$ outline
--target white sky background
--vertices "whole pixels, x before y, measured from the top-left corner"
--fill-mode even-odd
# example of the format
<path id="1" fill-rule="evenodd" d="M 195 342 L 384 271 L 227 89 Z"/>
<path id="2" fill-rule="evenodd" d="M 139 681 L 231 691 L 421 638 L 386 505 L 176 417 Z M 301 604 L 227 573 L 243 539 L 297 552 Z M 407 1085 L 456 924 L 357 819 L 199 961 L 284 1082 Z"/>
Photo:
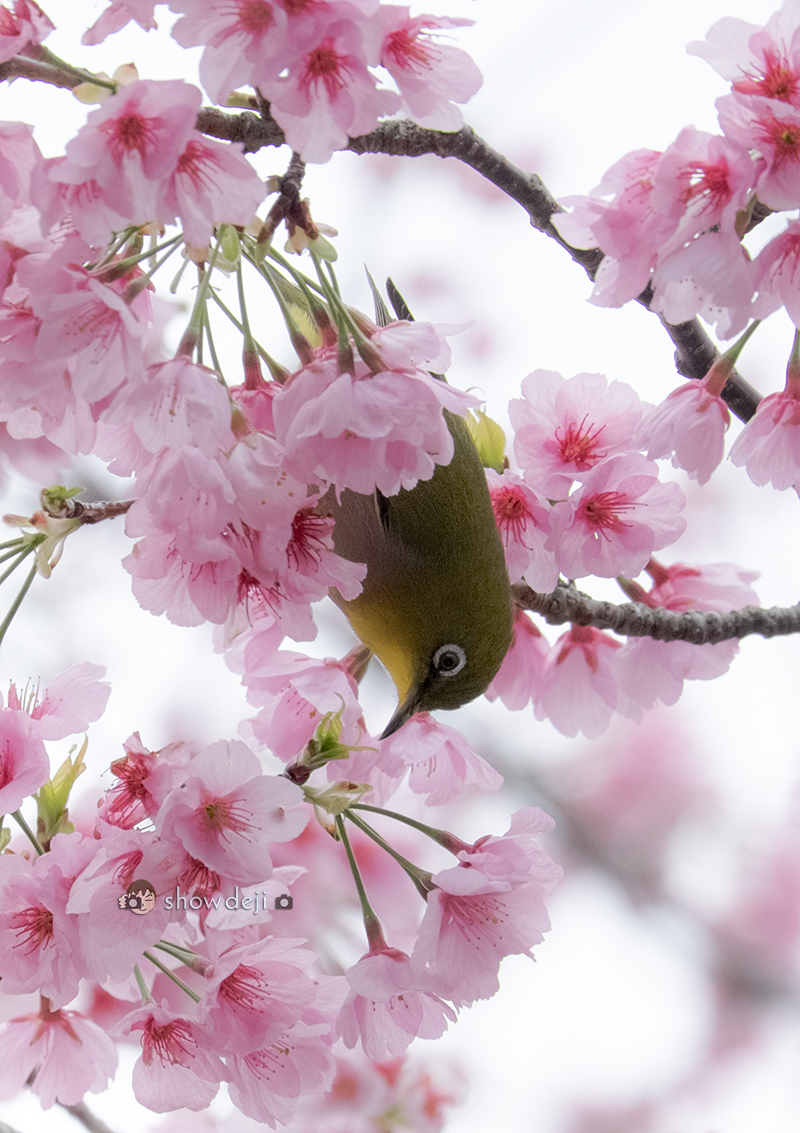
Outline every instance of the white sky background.
<path id="1" fill-rule="evenodd" d="M 340 229 L 338 275 L 347 298 L 369 311 L 364 262 L 379 281 L 391 273 L 418 318 L 475 325 L 454 340 L 453 383 L 485 394 L 488 413 L 502 421 L 524 375 L 536 368 L 603 373 L 632 383 L 646 400 L 659 401 L 676 383 L 670 343 L 656 320 L 633 303 L 618 311 L 588 306 L 589 281 L 558 247 L 531 229 L 522 210 L 456 162 L 340 155 L 326 166 L 310 167 L 304 184 L 316 217 Z M 623 895 L 606 881 L 585 874 L 568 878 L 551 906 L 553 929 L 533 964 L 517 956 L 503 963 L 501 995 L 468 1011 L 440 1044 L 416 1044 L 417 1055 L 460 1059 L 471 1081 L 471 1100 L 452 1117 L 449 1133 L 561 1133 L 560 1121 L 574 1101 L 621 1103 L 640 1101 L 687 1073 L 703 1041 L 707 1019 L 697 943 L 678 924 L 632 914 Z M 727 87 L 705 62 L 684 52 L 725 14 L 765 23 L 774 0 L 561 1 L 455 0 L 435 10 L 477 20 L 456 39 L 481 66 L 486 83 L 465 113 L 474 128 L 519 165 L 539 173 L 556 196 L 588 192 L 617 158 L 639 147 L 665 148 L 686 124 L 716 131 L 714 101 Z M 90 730 L 91 774 L 100 774 L 135 728 L 151 749 L 181 737 L 206 742 L 233 735 L 247 708 L 236 680 L 210 648 L 207 629 L 181 630 L 138 610 L 119 560 L 130 548 L 119 522 L 76 535 L 50 583 L 38 579 L 5 644 L 0 681 L 48 678 L 83 659 L 107 665 L 113 689 L 110 712 Z M 664 729 L 679 722 L 720 800 L 715 829 L 748 859 L 792 813 L 798 776 L 797 703 L 798 641 L 748 639 L 727 677 L 689 686 L 677 708 L 657 717 Z M 735 562 L 761 573 L 757 588 L 764 606 L 797 601 L 798 501 L 794 494 L 754 488 L 744 471 L 725 465 L 701 492 L 676 473 L 693 506 L 688 532 L 663 560 Z M 793 1021 L 777 1022 L 769 1057 L 673 1110 L 662 1133 L 788 1133 L 797 1129 L 800 1039 Z M 79 34 L 104 6 L 81 0 L 52 0 L 43 6 L 60 29 L 47 43 L 71 62 L 108 72 L 133 58 L 143 78 L 180 78 L 196 54 L 182 52 L 163 36 L 127 31 L 92 50 L 78 46 Z M 444 719 L 463 728 L 477 750 L 487 755 L 494 744 L 518 769 L 566 764 L 592 745 L 559 737 L 548 724 L 480 702 Z M 0 91 L 0 118 L 34 122 L 45 155 L 56 155 L 85 119 L 86 110 L 64 92 L 20 82 Z M 773 316 L 745 350 L 739 369 L 764 393 L 781 388 L 792 332 L 784 316 Z M 675 868 L 686 890 L 711 903 L 731 884 L 724 852 L 718 870 L 707 838 L 699 837 Z M 457 829 L 466 839 L 506 829 L 508 815 L 527 798 L 509 795 L 474 804 Z M 77 1128 L 72 1118 L 27 1099 L 0 1107 L 0 1117 L 26 1133 Z M 130 1096 L 127 1087 L 86 1101 L 120 1133 L 158 1126 L 158 1119 L 117 1099 Z M 377 729 L 393 707 L 388 680 L 370 675 L 368 717 Z M 349 647 L 348 629 L 332 610 L 327 633 L 309 651 L 342 652 Z M 30 514 L 36 499 L 25 485 L 2 501 L 3 510 Z M 286 150 L 261 152 L 255 163 L 264 175 L 285 170 Z M 91 498 L 122 493 L 112 477 L 92 483 Z M 90 788 L 87 808 L 101 791 Z"/>

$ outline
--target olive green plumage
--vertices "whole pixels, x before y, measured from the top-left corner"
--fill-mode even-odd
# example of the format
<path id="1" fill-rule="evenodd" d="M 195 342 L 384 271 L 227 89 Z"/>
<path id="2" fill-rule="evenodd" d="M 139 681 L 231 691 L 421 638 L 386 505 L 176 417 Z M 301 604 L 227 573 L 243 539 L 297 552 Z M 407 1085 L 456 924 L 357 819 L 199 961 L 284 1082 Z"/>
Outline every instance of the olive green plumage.
<path id="1" fill-rule="evenodd" d="M 456 708 L 483 693 L 495 675 L 511 642 L 513 614 L 504 554 L 493 514 L 483 466 L 463 419 L 444 411 L 454 443 L 454 456 L 448 465 L 438 465 L 432 478 L 390 497 L 343 492 L 339 503 L 331 492 L 325 502 L 336 521 L 334 540 L 337 553 L 351 561 L 367 563 L 368 571 L 360 596 L 348 602 L 334 589 L 331 596 L 348 617 L 357 635 L 380 659 L 396 682 L 401 704 L 383 734 L 389 735 L 417 711 Z"/>

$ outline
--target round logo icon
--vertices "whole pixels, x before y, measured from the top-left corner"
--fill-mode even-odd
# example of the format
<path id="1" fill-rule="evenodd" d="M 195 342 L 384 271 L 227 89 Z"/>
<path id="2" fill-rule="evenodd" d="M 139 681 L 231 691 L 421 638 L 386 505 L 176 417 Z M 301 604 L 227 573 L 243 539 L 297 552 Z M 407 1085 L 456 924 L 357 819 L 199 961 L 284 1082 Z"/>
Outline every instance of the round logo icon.
<path id="1" fill-rule="evenodd" d="M 155 905 L 156 895 L 155 890 L 151 883 L 141 878 L 131 883 L 126 892 L 117 899 L 121 909 L 126 909 L 138 915 L 147 915 Z"/>

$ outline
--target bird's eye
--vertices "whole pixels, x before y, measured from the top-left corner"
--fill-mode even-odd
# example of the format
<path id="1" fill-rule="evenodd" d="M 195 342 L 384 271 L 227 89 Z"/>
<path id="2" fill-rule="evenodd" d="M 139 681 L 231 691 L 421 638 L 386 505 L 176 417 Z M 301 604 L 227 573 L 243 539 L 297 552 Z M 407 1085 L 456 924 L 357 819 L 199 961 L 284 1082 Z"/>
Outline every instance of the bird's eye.
<path id="1" fill-rule="evenodd" d="M 464 667 L 466 663 L 466 654 L 461 646 L 454 644 L 446 644 L 437 649 L 433 657 L 433 666 L 440 675 L 449 677 L 458 674 Z"/>

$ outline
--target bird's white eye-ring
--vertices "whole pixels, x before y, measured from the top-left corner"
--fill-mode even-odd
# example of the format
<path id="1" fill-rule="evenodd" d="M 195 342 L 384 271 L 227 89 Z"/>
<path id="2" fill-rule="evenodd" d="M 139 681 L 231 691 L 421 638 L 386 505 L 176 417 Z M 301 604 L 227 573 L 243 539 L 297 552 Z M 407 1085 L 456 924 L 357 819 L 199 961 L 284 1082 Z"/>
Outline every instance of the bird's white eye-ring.
<path id="1" fill-rule="evenodd" d="M 467 658 L 463 648 L 455 644 L 446 644 L 437 649 L 433 657 L 433 666 L 439 675 L 447 677 L 456 675 L 464 668 Z"/>

